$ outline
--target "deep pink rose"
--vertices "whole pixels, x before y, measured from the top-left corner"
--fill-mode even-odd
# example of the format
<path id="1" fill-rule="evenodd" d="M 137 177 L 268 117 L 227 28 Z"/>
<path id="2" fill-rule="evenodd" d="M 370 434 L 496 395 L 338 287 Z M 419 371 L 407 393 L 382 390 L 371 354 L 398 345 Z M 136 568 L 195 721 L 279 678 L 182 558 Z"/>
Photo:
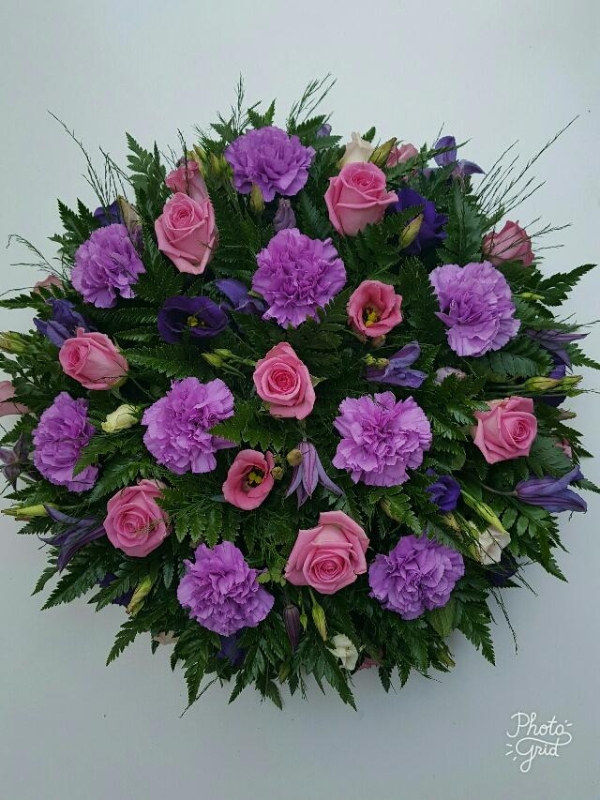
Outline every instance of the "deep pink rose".
<path id="1" fill-rule="evenodd" d="M 174 193 L 182 193 L 187 195 L 197 202 L 200 203 L 208 198 L 208 191 L 197 162 L 191 159 L 168 174 L 165 180 L 167 187 Z"/>
<path id="2" fill-rule="evenodd" d="M 365 555 L 369 542 L 364 530 L 353 520 L 342 511 L 329 511 L 320 513 L 318 526 L 308 530 L 300 530 L 285 569 L 285 578 L 293 585 L 308 585 L 323 594 L 332 594 L 354 582 L 357 576 L 366 572 L 367 568 Z"/>
<path id="3" fill-rule="evenodd" d="M 213 206 L 208 197 L 198 202 L 182 192 L 177 192 L 166 202 L 162 214 L 155 222 L 155 231 L 159 248 L 173 263 L 180 272 L 198 275 L 203 273 L 212 256 L 217 240 L 217 230 Z"/>
<path id="4" fill-rule="evenodd" d="M 53 275 L 50 275 L 42 280 L 38 281 L 34 284 L 34 291 L 38 291 L 40 288 L 49 289 L 53 287 L 63 288 L 62 281 L 57 277 Z"/>
<path id="5" fill-rule="evenodd" d="M 374 280 L 367 280 L 362 282 L 349 298 L 347 309 L 350 324 L 354 330 L 368 337 L 375 338 L 388 333 L 397 325 L 401 323 L 403 318 L 401 312 L 402 296 L 396 294 L 393 286 Z"/>
<path id="6" fill-rule="evenodd" d="M 489 233 L 483 240 L 483 253 L 494 266 L 499 266 L 506 262 L 522 262 L 523 266 L 532 266 L 534 256 L 529 235 L 515 222 L 507 221 L 501 231 Z"/>
<path id="7" fill-rule="evenodd" d="M 489 410 L 474 412 L 478 424 L 471 431 L 475 443 L 483 454 L 486 461 L 490 464 L 529 455 L 531 447 L 537 433 L 537 420 L 533 412 L 534 404 L 532 398 L 512 397 L 488 402 Z"/>
<path id="8" fill-rule="evenodd" d="M 127 487 L 116 494 L 107 502 L 107 515 L 104 521 L 104 526 L 108 539 L 114 547 L 133 557 L 144 557 L 157 548 L 170 533 L 168 515 L 155 501 L 161 494 L 162 485 L 155 481 L 144 479 L 135 486 Z"/>
<path id="9" fill-rule="evenodd" d="M 306 366 L 298 357 L 292 347 L 286 343 L 279 343 L 257 362 L 253 378 L 259 397 L 268 404 L 270 413 L 276 417 L 303 419 L 312 411 L 315 401 L 315 394 L 310 375 Z"/>
<path id="10" fill-rule="evenodd" d="M 380 222 L 384 216 L 387 206 L 398 201 L 397 193 L 386 191 L 386 178 L 382 170 L 374 164 L 356 162 L 345 165 L 337 176 L 330 178 L 330 183 L 324 197 L 328 209 L 330 222 L 339 234 L 349 236 L 354 236 L 368 225 Z"/>
<path id="11" fill-rule="evenodd" d="M 415 146 L 409 143 L 393 148 L 388 157 L 386 164 L 387 167 L 392 167 L 396 166 L 400 163 L 403 163 L 417 156 L 419 152 Z"/>
<path id="12" fill-rule="evenodd" d="M 59 352 L 59 360 L 65 374 L 77 381 L 86 388 L 92 390 L 107 390 L 123 383 L 128 371 L 128 363 L 118 350 L 112 341 L 104 334 L 96 332 L 85 332 L 83 328 L 78 328 L 76 336 L 65 341 Z"/>
<path id="13" fill-rule="evenodd" d="M 11 398 L 15 397 L 15 390 L 11 381 L 5 380 L 0 382 L 0 417 L 11 415 L 18 415 L 28 413 L 29 409 L 24 405 L 19 403 L 11 402 Z"/>
<path id="14" fill-rule="evenodd" d="M 225 500 L 231 504 L 243 510 L 252 510 L 261 505 L 273 487 L 274 481 L 271 472 L 274 466 L 274 458 L 270 452 L 264 453 L 249 449 L 238 452 L 229 470 L 222 488 Z"/>

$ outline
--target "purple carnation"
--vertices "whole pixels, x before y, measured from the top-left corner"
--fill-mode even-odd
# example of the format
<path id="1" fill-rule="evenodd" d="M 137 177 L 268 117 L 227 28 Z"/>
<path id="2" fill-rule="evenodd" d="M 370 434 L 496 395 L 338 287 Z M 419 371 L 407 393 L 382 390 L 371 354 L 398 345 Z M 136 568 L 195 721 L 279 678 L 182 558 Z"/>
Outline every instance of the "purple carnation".
<path id="1" fill-rule="evenodd" d="M 74 477 L 73 468 L 79 459 L 82 450 L 88 443 L 96 430 L 88 420 L 87 414 L 88 402 L 82 399 L 74 399 L 66 392 L 62 392 L 54 400 L 52 404 L 41 414 L 39 422 L 33 433 L 34 452 L 33 459 L 35 466 L 42 475 L 53 484 L 67 487 L 71 492 L 83 492 L 91 489 L 97 478 L 98 468 L 90 465 Z"/>
<path id="2" fill-rule="evenodd" d="M 317 308 L 324 308 L 343 287 L 346 281 L 346 273 L 344 265 L 330 239 L 324 240 L 312 239 L 295 228 L 279 231 L 257 256 L 258 268 L 253 277 L 252 284 L 253 290 L 264 297 L 269 306 L 262 319 L 274 319 L 283 327 L 290 325 L 295 328 L 309 317 L 318 320 Z"/>
<path id="3" fill-rule="evenodd" d="M 430 448 L 432 440 L 431 428 L 425 413 L 412 398 L 397 402 L 393 392 L 388 392 L 353 399 L 347 398 L 340 405 L 341 415 L 335 419 L 334 426 L 343 438 L 339 444 L 332 463 L 336 468 L 349 470 L 354 483 L 361 481 L 367 485 L 394 486 L 404 483 L 409 479 L 406 469 L 419 467 L 423 460 L 424 451 Z"/>
<path id="4" fill-rule="evenodd" d="M 290 136 L 284 131 L 272 125 L 249 131 L 230 144 L 225 151 L 224 156 L 233 169 L 233 182 L 237 191 L 243 194 L 249 194 L 253 185 L 258 186 L 266 203 L 272 201 L 276 194 L 287 196 L 295 196 L 304 186 L 308 178 L 308 171 L 316 151 L 311 147 L 304 147 L 297 136 Z"/>
<path id="5" fill-rule="evenodd" d="M 111 224 L 95 230 L 87 241 L 78 248 L 75 255 L 75 265 L 72 271 L 71 279 L 74 287 L 83 297 L 85 301 L 91 303 L 100 308 L 111 308 L 117 303 L 117 293 L 124 298 L 129 299 L 135 296 L 131 286 L 136 283 L 140 274 L 144 273 L 145 269 L 131 240 L 131 236 L 126 226 L 122 224 Z"/>
<path id="6" fill-rule="evenodd" d="M 176 474 L 210 472 L 216 468 L 215 452 L 233 445 L 229 441 L 211 434 L 209 429 L 233 415 L 234 397 L 223 380 L 217 379 L 202 384 L 196 377 L 189 377 L 182 380 L 174 381 L 168 393 L 145 411 L 141 424 L 147 427 L 143 440 L 147 448 L 157 461 Z"/>
<path id="7" fill-rule="evenodd" d="M 407 621 L 418 617 L 426 610 L 432 610 L 446 605 L 457 581 L 464 575 L 464 562 L 461 554 L 450 548 L 427 538 L 412 535 L 403 537 L 388 555 L 378 554 L 369 569 L 369 583 L 372 590 L 371 595 L 381 603 L 385 609 L 396 612 Z"/>
<path id="8" fill-rule="evenodd" d="M 441 310 L 437 315 L 448 327 L 447 336 L 450 348 L 460 356 L 480 356 L 488 352 L 501 349 L 518 333 L 520 321 L 514 318 L 515 310 L 510 288 L 503 274 L 488 262 L 470 263 L 463 267 L 456 265 L 444 265 L 433 270 L 430 276 L 431 282 L 437 295 Z"/>
<path id="9" fill-rule="evenodd" d="M 191 618 L 207 629 L 224 636 L 230 636 L 243 628 L 257 626 L 268 614 L 274 605 L 274 598 L 257 582 L 258 571 L 249 567 L 241 551 L 229 541 L 225 541 L 211 549 L 202 543 L 195 551 L 195 562 L 184 560 L 186 571 L 178 586 L 177 595 L 180 604 L 189 609 Z"/>

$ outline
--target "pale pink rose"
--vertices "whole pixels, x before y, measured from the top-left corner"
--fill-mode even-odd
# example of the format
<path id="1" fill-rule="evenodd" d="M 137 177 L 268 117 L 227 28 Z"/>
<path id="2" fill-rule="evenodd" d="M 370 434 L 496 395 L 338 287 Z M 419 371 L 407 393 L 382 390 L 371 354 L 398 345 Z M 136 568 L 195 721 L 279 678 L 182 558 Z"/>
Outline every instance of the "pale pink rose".
<path id="1" fill-rule="evenodd" d="M 199 203 L 208 198 L 208 191 L 203 177 L 200 171 L 198 163 L 194 160 L 190 159 L 185 164 L 181 164 L 178 168 L 170 172 L 165 179 L 165 183 L 170 190 L 174 193 L 182 193 L 187 195 Z"/>
<path id="2" fill-rule="evenodd" d="M 128 372 L 128 363 L 118 350 L 112 341 L 104 334 L 96 332 L 85 332 L 83 328 L 78 328 L 76 336 L 65 341 L 59 352 L 59 360 L 65 374 L 77 381 L 86 388 L 92 390 L 108 390 L 123 382 Z"/>
<path id="3" fill-rule="evenodd" d="M 501 231 L 489 233 L 484 239 L 482 249 L 485 256 L 493 265 L 498 266 L 506 262 L 522 262 L 523 266 L 532 266 L 534 256 L 529 235 L 515 222 L 507 221 Z"/>
<path id="4" fill-rule="evenodd" d="M 48 275 L 45 279 L 38 281 L 34 284 L 34 291 L 41 289 L 39 288 L 50 289 L 53 287 L 63 288 L 62 281 L 57 277 L 53 275 Z"/>
<path id="5" fill-rule="evenodd" d="M 573 458 L 573 453 L 572 448 L 570 443 L 567 439 L 563 438 L 562 440 L 556 442 L 556 446 L 563 451 L 566 456 L 571 459 Z"/>
<path id="6" fill-rule="evenodd" d="M 133 557 L 144 557 L 157 548 L 170 533 L 168 514 L 155 502 L 161 495 L 162 486 L 158 482 L 144 479 L 135 486 L 127 487 L 116 494 L 107 502 L 107 515 L 104 521 L 104 526 L 108 539 L 114 547 Z"/>
<path id="7" fill-rule="evenodd" d="M 203 273 L 213 254 L 217 241 L 217 230 L 213 206 L 208 197 L 198 202 L 182 192 L 177 192 L 166 202 L 162 214 L 155 222 L 155 231 L 159 248 L 173 263 L 180 272 L 198 275 Z"/>
<path id="8" fill-rule="evenodd" d="M 471 433 L 474 438 L 474 442 L 482 452 L 486 461 L 490 464 L 529 455 L 531 447 L 537 433 L 537 420 L 533 412 L 534 404 L 532 399 L 514 396 L 500 400 L 493 400 L 488 403 L 489 411 L 476 411 L 477 426 L 472 428 Z"/>
<path id="9" fill-rule="evenodd" d="M 259 397 L 268 404 L 270 413 L 276 417 L 303 419 L 312 411 L 315 401 L 315 393 L 307 366 L 300 360 L 291 346 L 286 343 L 279 343 L 257 362 L 253 378 Z"/>
<path id="10" fill-rule="evenodd" d="M 401 323 L 403 318 L 401 312 L 402 296 L 396 294 L 393 286 L 374 280 L 366 280 L 361 283 L 349 298 L 347 310 L 351 327 L 356 331 L 368 337 L 375 338 L 388 333 L 397 325 Z"/>
<path id="11" fill-rule="evenodd" d="M 252 510 L 261 505 L 273 487 L 274 481 L 271 472 L 274 466 L 274 459 L 270 451 L 264 454 L 255 450 L 247 449 L 239 452 L 236 456 L 229 470 L 222 489 L 225 500 L 229 503 L 243 510 Z"/>
<path id="12" fill-rule="evenodd" d="M 318 526 L 308 530 L 300 530 L 285 569 L 285 577 L 291 584 L 300 586 L 307 585 L 324 594 L 332 594 L 354 582 L 357 576 L 366 572 L 367 568 L 365 555 L 369 542 L 364 530 L 353 520 L 342 511 L 329 511 L 320 513 Z"/>
<path id="13" fill-rule="evenodd" d="M 419 152 L 415 146 L 409 143 L 393 148 L 388 157 L 386 164 L 387 167 L 394 167 L 401 163 L 404 163 L 417 156 Z"/>
<path id="14" fill-rule="evenodd" d="M 328 209 L 330 222 L 340 235 L 353 236 L 365 229 L 367 225 L 381 222 L 387 207 L 399 200 L 395 192 L 387 191 L 385 173 L 373 163 L 352 163 L 343 167 L 338 176 L 332 177 L 324 197 Z"/>
<path id="15" fill-rule="evenodd" d="M 28 413 L 29 409 L 24 405 L 19 403 L 11 402 L 10 401 L 15 395 L 15 390 L 11 381 L 5 380 L 0 382 L 0 417 L 12 415 L 18 415 Z"/>

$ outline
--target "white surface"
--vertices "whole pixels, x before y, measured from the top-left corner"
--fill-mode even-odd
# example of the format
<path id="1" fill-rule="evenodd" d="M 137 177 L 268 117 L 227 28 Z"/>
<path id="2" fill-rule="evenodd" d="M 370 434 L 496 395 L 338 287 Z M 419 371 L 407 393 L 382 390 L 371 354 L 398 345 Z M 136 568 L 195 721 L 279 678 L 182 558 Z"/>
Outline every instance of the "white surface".
<path id="1" fill-rule="evenodd" d="M 380 797 L 432 800 L 529 798 L 591 800 L 600 797 L 598 765 L 598 499 L 589 495 L 590 513 L 562 523 L 563 538 L 571 553 L 559 559 L 571 582 L 566 586 L 534 569 L 527 574 L 539 597 L 520 589 L 505 597 L 521 646 L 517 657 L 502 617 L 494 634 L 499 664 L 494 670 L 462 638 L 455 641 L 456 670 L 436 683 L 415 678 L 397 695 L 380 692 L 375 673 L 356 677 L 357 714 L 341 706 L 333 695 L 288 699 L 283 715 L 247 691 L 232 707 L 227 706 L 227 689 L 214 688 L 182 720 L 183 680 L 169 671 L 166 651 L 151 658 L 147 642 L 138 642 L 107 670 L 103 665 L 122 611 L 113 608 L 97 616 L 82 602 L 41 614 L 30 590 L 45 560 L 34 539 L 17 537 L 12 522 L 1 519 L 0 592 L 0 796 L 5 800 L 157 800 L 161 798 L 304 800 Z M 548 252 L 547 271 L 598 260 L 599 166 L 598 85 L 600 17 L 596 0 L 522 0 L 409 3 L 398 0 L 284 3 L 267 0 L 252 2 L 91 2 L 3 0 L 0 11 L 1 127 L 0 241 L 17 231 L 53 253 L 43 240 L 59 228 L 54 199 L 91 201 L 77 149 L 45 111 L 50 109 L 74 128 L 91 150 L 100 144 L 122 160 L 125 128 L 143 143 L 175 144 L 178 127 L 189 137 L 194 123 L 206 124 L 230 105 L 238 73 L 245 73 L 249 100 L 278 96 L 283 114 L 310 78 L 332 71 L 339 80 L 328 102 L 337 134 L 376 125 L 383 139 L 395 134 L 411 142 L 432 141 L 441 125 L 460 139 L 472 138 L 464 156 L 488 167 L 503 147 L 519 136 L 526 157 L 576 114 L 582 118 L 539 163 L 536 174 L 548 184 L 517 215 L 523 224 L 542 214 L 544 221 L 575 224 L 554 239 L 566 248 Z M 525 776 L 504 753 L 510 715 L 521 710 L 573 721 L 573 743 L 556 758 L 539 758 Z M 582 321 L 597 318 L 599 277 L 594 275 L 575 294 L 570 308 Z M 574 402 L 590 448 L 600 454 L 595 394 Z M 9 268 L 24 254 L 12 249 L 2 255 L 0 290 L 33 284 L 36 275 Z M 0 328 L 24 326 L 27 315 L 1 313 Z M 600 357 L 600 331 L 594 329 L 586 345 L 593 356 Z M 585 473 L 598 481 L 598 465 L 588 464 Z M 587 373 L 588 386 L 599 386 L 600 377 Z"/>

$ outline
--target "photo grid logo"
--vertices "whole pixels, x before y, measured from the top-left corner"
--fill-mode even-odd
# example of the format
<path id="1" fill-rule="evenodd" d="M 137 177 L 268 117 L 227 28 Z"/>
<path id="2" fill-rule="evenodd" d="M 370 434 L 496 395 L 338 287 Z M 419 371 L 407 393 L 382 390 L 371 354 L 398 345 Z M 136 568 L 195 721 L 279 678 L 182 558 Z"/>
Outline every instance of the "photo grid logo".
<path id="1" fill-rule="evenodd" d="M 535 758 L 539 756 L 546 756 L 559 757 L 559 749 L 571 743 L 573 738 L 568 729 L 572 727 L 572 723 L 566 720 L 561 723 L 557 721 L 555 716 L 543 723 L 537 723 L 537 713 L 518 711 L 511 716 L 511 720 L 514 720 L 514 728 L 505 732 L 509 740 L 506 744 L 507 750 L 505 755 L 512 756 L 513 762 L 521 759 L 519 767 L 521 772 L 528 773 Z"/>

